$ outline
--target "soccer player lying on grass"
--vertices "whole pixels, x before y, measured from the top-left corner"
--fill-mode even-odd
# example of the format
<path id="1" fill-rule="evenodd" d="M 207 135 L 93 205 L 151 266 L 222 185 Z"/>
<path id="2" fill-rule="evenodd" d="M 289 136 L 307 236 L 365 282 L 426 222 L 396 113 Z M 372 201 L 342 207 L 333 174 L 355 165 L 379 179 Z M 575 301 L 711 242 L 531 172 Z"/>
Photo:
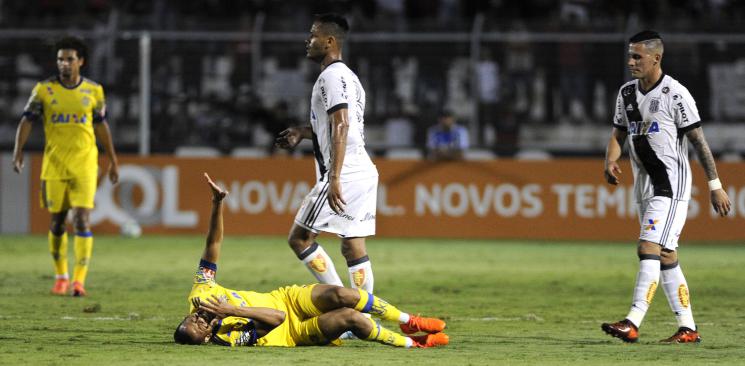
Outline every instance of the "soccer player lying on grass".
<path id="1" fill-rule="evenodd" d="M 179 325 L 174 334 L 174 340 L 181 344 L 199 344 L 212 343 L 228 346 L 305 346 L 338 343 L 337 337 L 349 330 L 359 338 L 400 347 L 429 347 L 447 345 L 450 339 L 442 331 L 445 327 L 445 322 L 439 319 L 421 317 L 402 312 L 395 307 L 365 291 L 323 284 L 282 287 L 268 293 L 230 290 L 219 285 L 214 280 L 223 237 L 222 201 L 228 193 L 216 185 L 205 172 L 205 176 L 212 193 L 212 209 L 205 249 L 200 262 L 189 297 L 190 313 Z M 401 330 L 408 335 L 421 331 L 427 334 L 416 336 L 405 336 L 384 328 L 368 317 L 364 316 L 363 312 L 388 320 L 399 322 Z"/>

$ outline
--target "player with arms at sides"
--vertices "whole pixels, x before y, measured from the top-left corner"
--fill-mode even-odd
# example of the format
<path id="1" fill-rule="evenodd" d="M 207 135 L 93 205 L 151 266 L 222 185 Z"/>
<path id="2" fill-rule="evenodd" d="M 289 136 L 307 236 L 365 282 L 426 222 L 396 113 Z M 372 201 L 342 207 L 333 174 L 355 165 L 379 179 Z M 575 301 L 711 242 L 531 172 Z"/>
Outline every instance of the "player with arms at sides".
<path id="1" fill-rule="evenodd" d="M 190 313 L 179 325 L 174 333 L 174 340 L 181 344 L 200 344 L 211 343 L 227 346 L 282 346 L 286 347 L 324 345 L 334 342 L 343 333 L 350 331 L 360 339 L 401 347 L 429 347 L 446 345 L 449 341 L 448 336 L 441 332 L 446 324 L 440 319 L 419 317 L 402 312 L 395 307 L 363 290 L 322 284 L 303 286 L 286 286 L 267 293 L 234 290 L 221 287 L 215 280 L 223 236 L 222 200 L 228 195 L 204 173 L 212 193 L 212 207 L 206 245 L 189 295 Z M 404 336 L 384 328 L 368 317 L 364 316 L 362 312 L 374 315 L 383 319 L 398 322 L 405 333 L 411 334 L 421 331 L 428 333 L 420 336 Z"/>
<path id="2" fill-rule="evenodd" d="M 106 117 L 106 109 L 104 93 L 102 86 L 82 76 L 80 72 L 85 63 L 87 50 L 82 40 L 69 36 L 58 41 L 55 45 L 58 75 L 37 83 L 26 106 L 16 134 L 13 161 L 15 171 L 20 173 L 24 166 L 23 157 L 23 148 L 31 132 L 33 123 L 43 122 L 46 143 L 42 162 L 41 181 L 41 205 L 51 213 L 51 222 L 48 237 L 49 246 L 53 259 L 56 278 L 52 293 L 59 295 L 66 295 L 70 286 L 67 263 L 67 251 L 68 237 L 65 229 L 68 210 L 72 210 L 73 215 L 75 264 L 72 281 L 72 295 L 77 296 L 86 296 L 84 287 L 93 246 L 93 239 L 89 219 L 90 212 L 93 207 L 98 175 L 98 149 L 96 142 L 101 141 L 109 161 L 108 176 L 112 184 L 118 181 L 118 163 Z"/>
<path id="3" fill-rule="evenodd" d="M 296 216 L 288 238 L 288 243 L 297 256 L 321 283 L 342 286 L 342 282 L 328 254 L 315 240 L 320 231 L 337 234 L 341 239 L 341 251 L 347 262 L 351 286 L 373 293 L 374 281 L 371 263 L 367 254 L 365 238 L 375 234 L 375 229 L 378 171 L 365 150 L 364 129 L 365 92 L 358 78 L 342 61 L 342 46 L 349 29 L 346 19 L 336 14 L 317 15 L 306 43 L 307 57 L 320 64 L 322 70 L 312 90 L 310 118 L 310 126 L 292 127 L 280 133 L 276 143 L 278 147 L 292 149 L 303 139 L 313 140 L 317 182 L 305 199 Z"/>
<path id="4" fill-rule="evenodd" d="M 676 80 L 662 72 L 661 64 L 664 48 L 660 35 L 653 31 L 643 31 L 631 37 L 628 50 L 628 67 L 634 80 L 621 86 L 617 100 L 612 133 L 607 148 L 604 173 L 608 184 L 618 185 L 621 171 L 617 161 L 622 153 L 622 147 L 628 139 L 634 178 L 634 192 L 639 211 L 640 231 L 638 246 L 639 267 L 630 311 L 624 320 L 614 323 L 604 323 L 601 328 L 608 334 L 628 342 L 637 342 L 638 331 L 659 283 L 662 287 L 680 328 L 675 334 L 660 342 L 671 343 L 701 342 L 700 336 L 693 318 L 688 286 L 678 261 L 677 249 L 679 237 L 685 223 L 691 192 L 691 171 L 689 162 L 687 140 L 691 142 L 707 176 L 712 206 L 721 216 L 727 215 L 731 207 L 730 201 L 719 180 L 714 160 L 703 133 L 697 107 L 689 91 Z"/>

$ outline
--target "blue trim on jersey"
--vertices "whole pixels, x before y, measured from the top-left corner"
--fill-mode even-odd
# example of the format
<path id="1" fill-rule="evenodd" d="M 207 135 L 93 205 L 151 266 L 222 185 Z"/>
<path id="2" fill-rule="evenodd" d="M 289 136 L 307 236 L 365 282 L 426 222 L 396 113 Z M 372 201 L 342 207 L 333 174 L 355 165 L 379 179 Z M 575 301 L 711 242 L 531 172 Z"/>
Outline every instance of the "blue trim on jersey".
<path id="1" fill-rule="evenodd" d="M 83 232 L 76 232 L 75 235 L 79 237 L 92 237 L 93 235 L 94 234 L 90 231 L 87 231 Z"/>
<path id="2" fill-rule="evenodd" d="M 368 298 L 367 302 L 363 308 L 361 312 L 368 313 L 371 311 L 374 301 L 374 296 L 370 293 L 368 291 Z"/>
<path id="3" fill-rule="evenodd" d="M 22 113 L 22 117 L 24 117 L 28 119 L 29 121 L 34 122 L 38 121 L 38 120 L 40 116 L 35 113 L 31 111 L 25 111 Z"/>
<path id="4" fill-rule="evenodd" d="M 58 74 L 56 78 L 56 79 L 62 87 L 69 90 L 73 90 L 80 86 L 83 82 L 85 79 L 84 77 L 80 76 L 80 81 L 75 85 L 71 87 L 66 86 L 61 80 L 61 79 Z"/>
<path id="5" fill-rule="evenodd" d="M 217 270 L 217 265 L 204 259 L 201 259 L 199 265 L 200 268 L 206 268 L 216 272 Z"/>
<path id="6" fill-rule="evenodd" d="M 99 123 L 103 122 L 107 120 L 107 114 L 101 115 L 99 114 L 97 114 L 93 116 L 93 123 Z"/>

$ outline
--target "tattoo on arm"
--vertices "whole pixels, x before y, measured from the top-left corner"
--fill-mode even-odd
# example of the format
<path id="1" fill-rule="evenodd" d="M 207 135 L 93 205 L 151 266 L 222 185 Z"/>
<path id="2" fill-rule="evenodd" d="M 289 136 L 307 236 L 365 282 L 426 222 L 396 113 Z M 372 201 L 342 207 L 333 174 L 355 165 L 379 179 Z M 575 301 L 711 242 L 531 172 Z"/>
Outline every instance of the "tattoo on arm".
<path id="1" fill-rule="evenodd" d="M 686 135 L 691 142 L 704 169 L 708 180 L 712 180 L 718 177 L 716 166 L 712 153 L 705 139 L 702 128 L 699 127 L 689 131 Z"/>

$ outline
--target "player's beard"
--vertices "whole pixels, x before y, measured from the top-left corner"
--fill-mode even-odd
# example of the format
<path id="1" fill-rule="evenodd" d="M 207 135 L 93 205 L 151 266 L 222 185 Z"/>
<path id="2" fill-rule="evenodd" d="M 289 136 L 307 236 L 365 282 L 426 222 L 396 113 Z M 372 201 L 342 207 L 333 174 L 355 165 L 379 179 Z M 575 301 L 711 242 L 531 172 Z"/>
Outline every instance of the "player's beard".
<path id="1" fill-rule="evenodd" d="M 315 62 L 320 63 L 322 62 L 326 55 L 322 52 L 319 51 L 313 52 L 313 48 L 307 48 L 306 51 L 306 57 L 311 60 Z"/>

